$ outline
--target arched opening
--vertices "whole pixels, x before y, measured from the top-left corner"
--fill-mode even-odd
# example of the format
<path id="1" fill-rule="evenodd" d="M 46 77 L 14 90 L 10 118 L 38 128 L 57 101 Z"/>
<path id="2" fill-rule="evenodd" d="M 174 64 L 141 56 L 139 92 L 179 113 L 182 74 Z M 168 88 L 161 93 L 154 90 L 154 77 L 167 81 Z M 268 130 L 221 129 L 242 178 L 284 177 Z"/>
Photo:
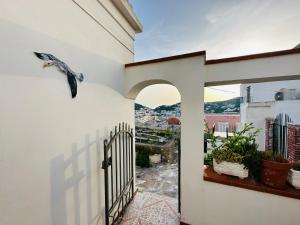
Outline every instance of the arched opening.
<path id="1" fill-rule="evenodd" d="M 167 84 L 172 85 L 172 83 L 166 80 L 158 79 L 153 79 L 149 80 L 146 80 L 136 84 L 132 87 L 130 87 L 130 89 L 126 94 L 127 98 L 133 99 L 137 99 L 136 98 L 141 91 L 145 88 L 152 85 L 159 84 Z"/>
<path id="2" fill-rule="evenodd" d="M 136 160 L 136 186 L 139 191 L 154 196 L 155 199 L 160 196 L 165 200 L 169 201 L 171 207 L 176 211 L 180 212 L 180 147 L 181 125 L 180 119 L 181 113 L 181 106 L 180 108 L 181 97 L 179 92 L 176 87 L 165 81 L 161 84 L 155 84 L 158 80 L 150 82 L 144 82 L 133 87 L 140 92 L 136 94 L 135 102 L 135 138 Z M 136 93 L 136 91 L 131 92 Z"/>

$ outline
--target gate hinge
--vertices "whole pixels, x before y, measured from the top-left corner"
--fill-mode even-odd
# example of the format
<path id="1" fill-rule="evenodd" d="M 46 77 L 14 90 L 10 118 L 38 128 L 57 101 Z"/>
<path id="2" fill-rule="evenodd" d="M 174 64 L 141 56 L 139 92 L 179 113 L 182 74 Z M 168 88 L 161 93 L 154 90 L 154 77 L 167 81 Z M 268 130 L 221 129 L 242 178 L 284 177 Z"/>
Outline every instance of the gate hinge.
<path id="1" fill-rule="evenodd" d="M 100 168 L 105 169 L 112 165 L 112 157 L 109 157 L 107 161 L 103 160 L 102 163 L 102 167 Z"/>

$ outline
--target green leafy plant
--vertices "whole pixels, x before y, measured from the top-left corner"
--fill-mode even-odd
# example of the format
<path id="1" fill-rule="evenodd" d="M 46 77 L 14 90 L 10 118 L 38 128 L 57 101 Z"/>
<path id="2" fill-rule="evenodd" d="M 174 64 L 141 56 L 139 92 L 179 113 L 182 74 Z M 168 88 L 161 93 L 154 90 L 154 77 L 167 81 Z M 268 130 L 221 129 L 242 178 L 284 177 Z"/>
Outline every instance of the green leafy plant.
<path id="1" fill-rule="evenodd" d="M 258 150 L 258 145 L 255 139 L 261 129 L 254 130 L 254 127 L 252 123 L 248 123 L 250 124 L 245 124 L 244 129 L 240 131 L 233 133 L 233 136 L 223 140 L 221 145 L 217 147 L 215 146 L 211 154 L 218 164 L 223 161 L 242 164 L 249 170 L 250 176 L 254 177 L 255 179 L 259 177 L 261 162 L 263 156 Z"/>
<path id="2" fill-rule="evenodd" d="M 288 160 L 284 158 L 281 154 L 275 154 L 277 155 L 272 155 L 274 156 L 270 159 L 273 161 L 281 163 L 287 163 L 288 161 Z"/>
<path id="3" fill-rule="evenodd" d="M 211 166 L 213 165 L 213 159 L 212 154 L 208 153 L 207 153 L 204 158 L 204 165 Z"/>
<path id="4" fill-rule="evenodd" d="M 224 161 L 235 163 L 239 163 L 242 164 L 243 162 L 244 157 L 238 153 L 236 153 L 231 150 L 227 148 L 222 149 L 214 150 L 213 149 L 212 155 L 214 159 L 215 159 L 217 163 L 222 163 L 220 162 Z"/>
<path id="5" fill-rule="evenodd" d="M 265 160 L 273 161 L 276 162 L 281 163 L 285 163 L 289 162 L 288 160 L 284 158 L 282 154 L 278 153 L 277 152 L 279 151 L 270 152 L 272 151 L 268 151 L 264 153 L 263 158 Z"/>
<path id="6" fill-rule="evenodd" d="M 243 162 L 243 163 L 247 169 L 249 169 L 250 176 L 256 180 L 260 180 L 261 166 L 262 160 L 269 158 L 269 152 L 259 151 L 253 148 L 254 149 L 249 149 L 249 150 L 245 156 Z"/>
<path id="7" fill-rule="evenodd" d="M 216 148 L 217 147 L 216 142 L 218 137 L 214 135 L 214 132 L 212 128 L 209 128 L 208 124 L 209 123 L 205 122 L 204 138 L 204 140 L 210 143 L 211 143 L 212 148 Z"/>

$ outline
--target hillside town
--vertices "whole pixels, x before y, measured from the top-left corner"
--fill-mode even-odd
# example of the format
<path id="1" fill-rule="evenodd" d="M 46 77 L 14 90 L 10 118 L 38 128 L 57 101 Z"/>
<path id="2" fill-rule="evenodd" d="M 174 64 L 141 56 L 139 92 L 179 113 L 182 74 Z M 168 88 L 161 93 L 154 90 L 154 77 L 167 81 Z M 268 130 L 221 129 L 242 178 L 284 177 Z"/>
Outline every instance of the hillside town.
<path id="1" fill-rule="evenodd" d="M 166 138 L 162 136 L 152 135 L 154 134 L 148 130 L 153 130 L 160 131 L 167 130 L 175 132 L 179 130 L 180 124 L 180 103 L 172 105 L 163 105 L 152 109 L 137 103 L 135 105 L 135 115 L 136 137 L 136 143 L 154 142 L 164 144 L 167 142 Z M 213 102 L 209 102 L 205 103 L 204 109 L 205 113 L 205 120 L 211 128 L 214 124 L 216 127 L 216 131 L 225 132 L 227 128 L 231 131 L 235 130 L 238 125 L 240 121 L 240 97 L 223 101 Z M 157 141 L 152 141 L 155 139 Z"/>
<path id="2" fill-rule="evenodd" d="M 178 175 L 179 147 L 180 127 L 181 123 L 180 118 L 181 114 L 180 103 L 169 105 L 162 105 L 153 109 L 137 103 L 135 105 L 135 124 L 136 162 L 137 186 L 146 191 L 165 195 L 176 198 L 178 197 Z M 231 131 L 236 128 L 236 124 L 240 122 L 240 98 L 235 98 L 230 100 L 215 102 L 207 102 L 204 107 L 205 113 L 205 119 L 209 127 L 215 126 L 215 130 L 219 136 L 225 136 L 226 131 Z"/>

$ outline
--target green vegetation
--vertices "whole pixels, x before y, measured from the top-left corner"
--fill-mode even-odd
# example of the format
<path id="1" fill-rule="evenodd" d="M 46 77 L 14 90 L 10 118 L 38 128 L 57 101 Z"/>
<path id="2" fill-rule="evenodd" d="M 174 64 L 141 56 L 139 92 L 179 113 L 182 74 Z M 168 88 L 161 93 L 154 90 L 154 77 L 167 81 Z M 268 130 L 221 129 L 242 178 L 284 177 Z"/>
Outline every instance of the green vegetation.
<path id="1" fill-rule="evenodd" d="M 223 161 L 235 163 L 243 164 L 244 156 L 243 156 L 238 153 L 232 151 L 231 149 L 225 148 L 226 149 L 221 149 L 213 151 L 212 154 L 213 158 L 215 159 L 217 163 L 221 163 Z"/>
<path id="2" fill-rule="evenodd" d="M 211 143 L 212 147 L 212 148 L 216 148 L 217 147 L 216 142 L 218 137 L 214 135 L 213 129 L 209 128 L 207 122 L 205 122 L 204 138 L 204 140 L 210 143 Z"/>
<path id="3" fill-rule="evenodd" d="M 240 111 L 240 98 L 238 97 L 236 98 L 235 98 L 223 101 L 213 102 L 206 102 L 204 106 L 204 109 L 205 113 L 224 113 L 228 112 L 233 113 L 239 113 Z M 229 110 L 229 111 L 226 110 L 230 109 Z"/>
<path id="4" fill-rule="evenodd" d="M 146 146 L 136 146 L 137 151 L 136 152 L 136 165 L 139 166 L 143 168 L 149 168 L 150 166 L 150 158 L 149 160 L 150 151 L 148 147 Z"/>
<path id="5" fill-rule="evenodd" d="M 211 166 L 213 165 L 213 159 L 212 154 L 208 153 L 207 153 L 204 158 L 204 165 Z"/>
<path id="6" fill-rule="evenodd" d="M 149 107 L 147 107 L 137 103 L 135 103 L 135 110 L 145 109 Z"/>
<path id="7" fill-rule="evenodd" d="M 240 111 L 240 97 L 236 97 L 238 98 L 235 98 L 223 101 L 213 102 L 206 102 L 204 105 L 205 114 L 206 113 L 224 113 L 228 112 L 233 113 L 239 113 Z M 171 105 L 162 105 L 158 107 L 155 108 L 154 111 L 159 113 L 162 111 L 173 111 L 177 108 L 180 108 L 181 104 L 179 103 Z M 147 109 L 149 107 L 146 107 L 137 103 L 135 105 L 135 110 L 139 110 L 143 108 Z M 229 109 L 231 110 L 227 111 L 225 111 Z"/>
<path id="8" fill-rule="evenodd" d="M 213 148 L 212 155 L 218 164 L 223 161 L 242 164 L 248 169 L 250 174 L 253 178 L 257 179 L 259 178 L 260 168 L 261 161 L 265 154 L 258 151 L 258 146 L 255 139 L 257 135 L 260 131 L 260 129 L 254 130 L 254 127 L 252 123 L 246 124 L 243 130 L 238 132 L 234 132 L 232 137 L 223 140 L 221 145 Z"/>
<path id="9" fill-rule="evenodd" d="M 163 105 L 159 106 L 154 109 L 155 112 L 159 112 L 160 113 L 162 111 L 173 111 L 177 108 L 180 108 L 180 103 L 176 103 L 178 104 L 168 105 Z"/>
<path id="10" fill-rule="evenodd" d="M 151 130 L 151 133 L 155 135 L 166 137 L 173 137 L 173 135 L 177 132 L 175 132 L 171 130 Z"/>
<path id="11" fill-rule="evenodd" d="M 280 151 L 266 151 L 268 152 L 263 152 L 262 157 L 263 160 L 267 160 L 276 162 L 281 163 L 286 163 L 289 161 L 287 160 L 286 160 L 282 154 L 278 153 Z"/>
<path id="12" fill-rule="evenodd" d="M 146 128 L 136 127 L 137 130 L 141 130 L 143 134 L 142 133 L 142 137 L 148 138 L 146 139 L 148 140 L 143 143 L 151 144 L 155 144 L 160 143 L 164 144 L 174 139 L 178 134 L 181 131 L 165 130 L 159 130 Z M 165 138 L 165 143 L 164 142 L 160 142 L 160 137 Z"/>

